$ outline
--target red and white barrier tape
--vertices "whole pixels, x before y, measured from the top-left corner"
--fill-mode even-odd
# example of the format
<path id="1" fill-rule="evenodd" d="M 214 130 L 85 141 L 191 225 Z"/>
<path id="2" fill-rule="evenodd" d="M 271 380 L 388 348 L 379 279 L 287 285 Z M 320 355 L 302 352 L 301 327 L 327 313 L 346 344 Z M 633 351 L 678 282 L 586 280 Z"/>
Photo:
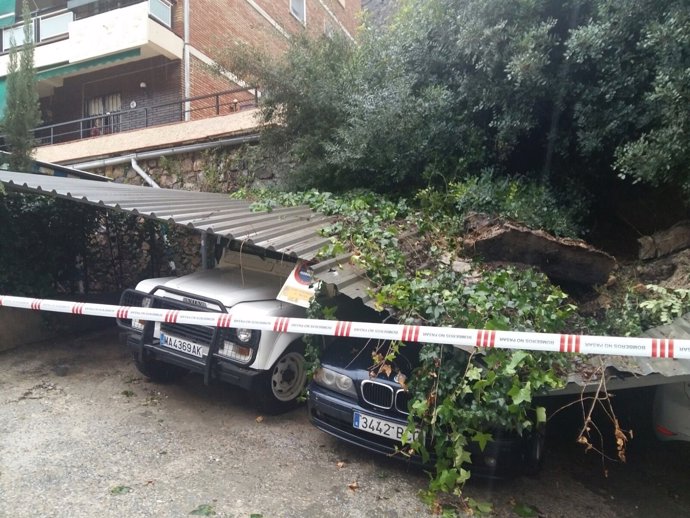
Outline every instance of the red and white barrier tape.
<path id="1" fill-rule="evenodd" d="M 525 332 L 478 330 L 470 329 L 340 321 L 277 317 L 254 317 L 243 314 L 185 311 L 97 304 L 6 296 L 0 295 L 0 306 L 105 317 L 221 327 L 243 328 L 284 333 L 311 334 L 331 336 L 381 339 L 454 345 L 460 347 L 494 348 L 591 354 L 690 359 L 690 340 L 674 339 L 615 337 Z"/>

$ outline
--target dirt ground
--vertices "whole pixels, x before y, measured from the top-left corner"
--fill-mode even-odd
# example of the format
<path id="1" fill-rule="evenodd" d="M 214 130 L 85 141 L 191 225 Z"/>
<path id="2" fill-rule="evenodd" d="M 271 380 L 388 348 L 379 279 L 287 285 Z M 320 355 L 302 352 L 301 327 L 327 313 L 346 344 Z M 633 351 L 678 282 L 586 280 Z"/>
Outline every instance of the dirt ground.
<path id="1" fill-rule="evenodd" d="M 392 459 L 377 457 L 339 442 L 309 425 L 305 407 L 279 417 L 259 416 L 245 393 L 228 386 L 205 387 L 200 378 L 191 375 L 177 385 L 158 385 L 145 381 L 134 368 L 113 327 L 87 336 L 30 346 L 0 353 L 0 517 L 179 517 L 193 515 L 256 518 L 287 517 L 418 517 L 431 515 L 417 494 L 426 487 L 427 475 Z M 690 506 L 690 443 L 660 443 L 644 435 L 631 444 L 627 465 L 608 464 L 608 479 L 603 474 L 600 458 L 584 454 L 572 440 L 572 426 L 565 421 L 550 427 L 548 459 L 540 476 L 497 483 L 473 482 L 466 489 L 466 496 L 493 504 L 492 516 L 591 517 L 687 517 Z"/>

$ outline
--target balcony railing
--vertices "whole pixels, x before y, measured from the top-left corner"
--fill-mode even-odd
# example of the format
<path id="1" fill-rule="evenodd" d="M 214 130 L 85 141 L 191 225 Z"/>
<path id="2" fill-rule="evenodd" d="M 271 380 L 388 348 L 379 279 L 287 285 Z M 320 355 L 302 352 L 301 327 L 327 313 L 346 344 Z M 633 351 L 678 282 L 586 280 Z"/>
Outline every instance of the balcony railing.
<path id="1" fill-rule="evenodd" d="M 240 88 L 203 96 L 195 97 L 157 105 L 102 114 L 40 127 L 34 130 L 35 146 L 43 146 L 135 130 L 166 124 L 185 121 L 188 117 L 195 120 L 214 116 L 231 114 L 258 106 L 258 94 L 256 89 Z M 0 148 L 6 150 L 4 135 L 0 137 L 3 143 Z"/>

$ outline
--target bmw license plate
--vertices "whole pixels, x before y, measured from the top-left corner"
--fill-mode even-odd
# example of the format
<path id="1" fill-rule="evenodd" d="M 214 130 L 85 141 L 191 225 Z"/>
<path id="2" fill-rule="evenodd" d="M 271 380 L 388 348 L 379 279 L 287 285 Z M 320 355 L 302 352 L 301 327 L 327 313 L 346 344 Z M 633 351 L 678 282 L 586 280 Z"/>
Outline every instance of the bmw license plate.
<path id="1" fill-rule="evenodd" d="M 403 438 L 406 427 L 406 425 L 403 425 L 358 412 L 353 412 L 353 427 L 357 429 L 381 436 L 399 441 Z"/>
<path id="2" fill-rule="evenodd" d="M 184 339 L 160 333 L 160 344 L 165 347 L 201 358 L 207 355 L 208 351 L 208 347 L 188 341 Z"/>

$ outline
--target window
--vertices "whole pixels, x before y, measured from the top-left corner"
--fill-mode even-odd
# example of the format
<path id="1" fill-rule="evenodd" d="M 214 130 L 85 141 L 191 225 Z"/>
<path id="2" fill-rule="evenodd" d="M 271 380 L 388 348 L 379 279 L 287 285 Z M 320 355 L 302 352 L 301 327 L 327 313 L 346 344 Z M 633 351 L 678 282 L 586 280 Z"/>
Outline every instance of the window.
<path id="1" fill-rule="evenodd" d="M 121 97 L 119 93 L 104 96 L 94 97 L 88 100 L 86 107 L 86 117 L 97 117 L 89 120 L 90 136 L 97 136 L 103 134 L 115 133 L 120 131 L 120 123 Z"/>
<path id="2" fill-rule="evenodd" d="M 290 0 L 290 10 L 291 14 L 297 18 L 302 24 L 306 24 L 306 0 Z"/>
<path id="3" fill-rule="evenodd" d="M 140 0 L 68 0 L 68 8 L 74 12 L 77 20 L 97 15 L 103 13 L 143 2 Z"/>
<path id="4" fill-rule="evenodd" d="M 165 26 L 170 28 L 172 25 L 172 6 L 170 2 L 166 0 L 149 0 L 149 10 L 152 17 L 161 22 Z"/>

